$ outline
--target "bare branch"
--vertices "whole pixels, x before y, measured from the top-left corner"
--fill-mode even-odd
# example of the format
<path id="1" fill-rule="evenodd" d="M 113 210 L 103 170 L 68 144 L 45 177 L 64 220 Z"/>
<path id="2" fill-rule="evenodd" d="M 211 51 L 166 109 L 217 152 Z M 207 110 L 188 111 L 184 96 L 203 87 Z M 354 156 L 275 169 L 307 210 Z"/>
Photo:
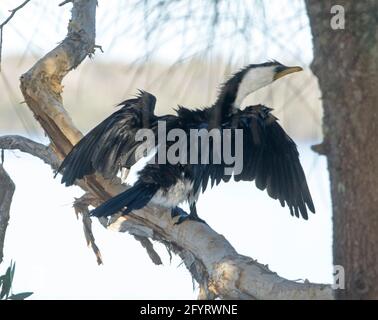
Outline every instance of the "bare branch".
<path id="1" fill-rule="evenodd" d="M 15 8 L 8 11 L 12 12 L 11 13 L 7 19 L 2 23 L 0 24 L 0 28 L 2 28 L 11 20 L 18 10 L 19 10 L 24 7 L 27 3 L 31 1 L 32 0 L 27 0 L 25 1 L 21 4 Z"/>
<path id="2" fill-rule="evenodd" d="M 4 162 L 3 150 L 18 150 L 22 152 L 30 154 L 43 160 L 46 164 L 50 165 L 53 170 L 55 170 L 60 166 L 60 161 L 56 155 L 51 145 L 49 146 L 39 143 L 22 136 L 14 135 L 8 135 L 4 136 L 0 136 L 0 145 L 2 162 Z M 83 180 L 79 180 L 75 182 L 75 184 L 86 190 L 86 185 Z"/>
<path id="3" fill-rule="evenodd" d="M 160 208 L 146 208 L 135 212 L 126 217 L 112 217 L 108 223 L 108 228 L 123 232 L 127 231 L 138 237 L 147 237 L 169 245 L 175 253 L 179 254 L 195 280 L 200 284 L 201 292 L 201 298 L 213 298 L 218 297 L 231 299 L 333 299 L 331 286 L 317 284 L 301 283 L 285 280 L 252 259 L 238 254 L 227 240 L 206 225 L 194 222 L 186 222 L 178 226 L 174 225 L 169 212 Z M 67 37 L 59 45 L 40 60 L 26 73 L 21 78 L 21 89 L 26 102 L 52 142 L 52 149 L 59 159 L 63 158 L 80 139 L 82 135 L 76 128 L 63 106 L 61 94 L 62 90 L 61 82 L 65 75 L 83 61 L 85 57 L 93 52 L 95 44 L 95 17 L 97 1 L 93 0 L 73 1 L 72 17 L 69 25 Z M 117 180 L 109 181 L 98 175 L 91 175 L 82 180 L 80 185 L 85 191 L 90 192 L 100 203 L 125 189 Z"/>
<path id="4" fill-rule="evenodd" d="M 77 216 L 78 217 L 80 213 L 82 217 L 84 235 L 86 239 L 87 245 L 91 247 L 96 256 L 98 265 L 103 264 L 101 253 L 95 242 L 95 239 L 92 230 L 92 222 L 89 216 L 89 211 L 88 206 L 97 201 L 90 193 L 85 193 L 82 197 L 76 198 L 73 204 L 74 209 Z"/>
<path id="5" fill-rule="evenodd" d="M 3 260 L 3 250 L 6 230 L 8 225 L 10 208 L 15 188 L 15 186 L 13 182 L 0 163 L 0 264 Z"/>
<path id="6" fill-rule="evenodd" d="M 16 135 L 10 135 L 6 136 L 0 136 L 0 148 L 2 151 L 2 159 L 3 157 L 3 150 L 18 150 L 32 155 L 39 158 L 49 165 L 55 170 L 59 167 L 60 162 L 50 147 L 44 145 L 24 137 Z M 91 221 L 88 214 L 88 205 L 98 206 L 101 203 L 92 194 L 88 192 L 74 201 L 73 206 L 77 215 L 82 214 L 84 234 L 87 241 L 87 245 L 92 248 L 96 256 L 98 264 L 102 264 L 101 254 L 95 242 L 91 227 Z M 152 261 L 156 264 L 162 264 L 161 259 L 154 249 L 152 243 L 147 238 L 135 235 L 134 236 L 146 250 Z M 75 183 L 85 190 L 85 183 L 80 180 Z"/>
<path id="7" fill-rule="evenodd" d="M 156 265 L 162 265 L 162 262 L 160 257 L 154 249 L 153 246 L 152 242 L 146 237 L 138 236 L 139 235 L 134 235 L 134 238 L 141 243 L 141 244 L 146 250 L 153 263 Z"/>
<path id="8" fill-rule="evenodd" d="M 9 135 L 5 136 L 0 136 L 0 149 L 11 150 L 19 150 L 23 152 L 27 153 L 39 158 L 49 165 L 54 169 L 58 168 L 60 162 L 50 147 L 44 145 L 24 137 L 16 135 Z"/>
<path id="9" fill-rule="evenodd" d="M 31 1 L 32 0 L 27 0 L 15 8 L 11 10 L 9 10 L 11 14 L 9 16 L 5 21 L 0 24 L 0 72 L 1 70 L 2 52 L 3 33 L 3 29 L 6 24 L 11 20 L 18 10 L 19 10 L 24 7 L 27 3 Z"/>
<path id="10" fill-rule="evenodd" d="M 104 52 L 104 51 L 101 45 L 94 45 L 94 49 L 99 49 L 103 54 Z"/>

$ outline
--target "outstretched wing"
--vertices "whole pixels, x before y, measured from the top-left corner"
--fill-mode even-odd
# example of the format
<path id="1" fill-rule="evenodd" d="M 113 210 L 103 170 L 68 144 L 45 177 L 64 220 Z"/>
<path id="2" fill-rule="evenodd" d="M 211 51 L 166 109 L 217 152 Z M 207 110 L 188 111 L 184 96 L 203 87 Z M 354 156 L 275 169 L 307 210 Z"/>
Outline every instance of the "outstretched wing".
<path id="1" fill-rule="evenodd" d="M 149 128 L 155 119 L 154 110 L 156 99 L 152 94 L 141 90 L 140 93 L 135 99 L 126 100 L 118 105 L 123 107 L 111 115 L 94 128 L 77 143 L 63 161 L 57 172 L 63 172 L 62 182 L 68 186 L 73 184 L 76 179 L 80 179 L 87 175 L 92 174 L 96 171 L 100 172 L 106 177 L 114 177 L 117 173 L 120 167 L 129 167 L 137 161 L 135 154 L 135 150 L 140 143 L 135 140 L 135 136 L 138 130 L 142 128 Z"/>
<path id="2" fill-rule="evenodd" d="M 292 139 L 288 136 L 272 114 L 270 114 L 271 109 L 261 105 L 248 107 L 234 115 L 224 127 L 221 131 L 225 128 L 229 128 L 242 129 L 243 139 L 243 167 L 240 173 L 234 175 L 235 181 L 250 181 L 254 180 L 257 187 L 261 190 L 267 190 L 268 195 L 274 199 L 278 199 L 282 206 L 288 205 L 291 214 L 298 217 L 301 215 L 304 219 L 308 219 L 307 207 L 313 214 L 315 210 L 313 203 L 307 184 L 305 175 L 299 159 L 299 155 L 296 145 Z M 197 184 L 199 179 L 202 185 L 202 190 L 206 189 L 209 181 L 211 181 L 211 185 L 217 184 L 221 181 L 228 181 L 232 176 L 226 175 L 224 170 L 227 166 L 223 160 L 221 164 L 216 164 L 200 165 L 196 168 Z M 235 154 L 235 146 L 233 143 L 230 150 Z M 224 138 L 221 145 L 224 149 Z M 233 132 L 232 142 L 234 142 L 234 134 Z"/>

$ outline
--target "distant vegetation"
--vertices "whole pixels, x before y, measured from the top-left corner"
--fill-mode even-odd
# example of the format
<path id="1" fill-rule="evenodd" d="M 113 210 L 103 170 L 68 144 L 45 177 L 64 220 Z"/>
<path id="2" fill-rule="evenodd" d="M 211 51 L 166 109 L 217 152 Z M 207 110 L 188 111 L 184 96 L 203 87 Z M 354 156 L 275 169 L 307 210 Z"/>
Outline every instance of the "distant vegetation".
<path id="1" fill-rule="evenodd" d="M 173 67 L 157 62 L 134 65 L 112 62 L 106 63 L 96 57 L 93 61 L 88 59 L 79 68 L 77 72 L 70 73 L 64 83 L 64 103 L 79 128 L 85 132 L 106 116 L 114 111 L 114 106 L 121 101 L 135 94 L 138 88 L 147 90 L 158 96 L 157 113 L 172 113 L 178 104 L 193 107 L 199 107 L 211 104 L 215 98 L 219 84 L 231 73 L 237 70 L 240 66 L 231 66 L 221 61 L 207 61 L 191 60 Z M 321 116 L 320 95 L 316 79 L 311 72 L 307 70 L 281 80 L 269 87 L 260 91 L 248 99 L 250 104 L 262 103 L 274 107 L 276 116 L 280 119 L 284 126 L 296 140 L 321 140 Z M 0 82 L 0 133 L 6 133 L 15 132 L 33 135 L 42 134 L 25 104 L 20 104 L 23 100 L 19 87 L 19 76 L 31 66 L 35 59 L 31 58 L 11 57 L 4 57 L 2 65 L 2 72 Z"/>

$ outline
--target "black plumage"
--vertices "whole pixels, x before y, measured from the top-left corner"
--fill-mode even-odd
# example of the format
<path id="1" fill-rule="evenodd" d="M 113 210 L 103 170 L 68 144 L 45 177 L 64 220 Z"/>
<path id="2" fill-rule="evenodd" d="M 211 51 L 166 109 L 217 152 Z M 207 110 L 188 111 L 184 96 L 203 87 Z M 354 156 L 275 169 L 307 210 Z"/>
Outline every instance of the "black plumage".
<path id="1" fill-rule="evenodd" d="M 272 79 L 276 79 L 277 73 L 290 69 L 276 62 L 270 62 L 260 65 L 250 65 L 234 75 L 221 88 L 218 98 L 213 106 L 201 109 L 188 109 L 184 107 L 178 107 L 176 115 L 156 116 L 154 110 L 156 99 L 152 94 L 143 91 L 134 99 L 127 100 L 121 103 L 122 108 L 114 113 L 87 134 L 72 150 L 66 157 L 58 171 L 63 173 L 62 182 L 71 185 L 75 180 L 98 171 L 106 177 L 114 177 L 121 167 L 129 168 L 144 155 L 136 153 L 142 142 L 135 139 L 138 130 L 144 128 L 152 129 L 153 133 L 157 136 L 158 121 L 164 121 L 169 129 L 182 129 L 188 137 L 191 129 L 217 130 L 222 138 L 225 130 L 229 130 L 234 138 L 237 129 L 242 130 L 243 142 L 243 168 L 241 172 L 234 174 L 233 179 L 237 181 L 255 181 L 256 187 L 267 192 L 269 196 L 280 201 L 282 206 L 288 206 L 292 215 L 308 218 L 307 208 L 313 213 L 315 210 L 300 161 L 296 145 L 279 124 L 277 120 L 271 113 L 271 109 L 262 105 L 252 106 L 239 110 L 234 104 L 241 90 L 245 90 L 244 78 L 254 79 L 249 72 L 255 68 L 268 68 L 273 72 Z M 121 211 L 125 214 L 143 207 L 149 203 L 164 206 L 172 209 L 172 216 L 180 215 L 179 222 L 189 219 L 199 220 L 196 210 L 198 195 L 210 186 L 218 185 L 221 181 L 228 182 L 233 176 L 225 174 L 225 168 L 230 167 L 221 156 L 221 163 L 213 163 L 214 142 L 210 139 L 208 146 L 210 158 L 208 163 L 192 163 L 188 161 L 176 164 L 164 163 L 147 164 L 138 174 L 138 180 L 132 187 L 107 201 L 91 212 L 95 216 L 105 216 Z M 189 201 L 191 211 L 189 216 L 183 216 L 177 205 L 184 201 Z M 265 78 L 254 90 L 269 83 Z M 235 152 L 232 138 L 230 149 Z M 168 148 L 174 141 L 166 141 Z M 222 139 L 222 148 L 226 145 Z M 216 150 L 222 155 L 222 150 Z"/>
<path id="2" fill-rule="evenodd" d="M 108 178 L 115 177 L 118 171 L 121 167 L 129 168 L 137 161 L 140 156 L 135 154 L 135 150 L 139 146 L 141 142 L 135 140 L 135 136 L 139 129 L 155 127 L 158 119 L 154 114 L 156 98 L 151 94 L 144 91 L 140 91 L 139 95 L 134 99 L 125 100 L 119 104 L 121 108 L 107 118 L 85 135 L 64 159 L 57 172 L 58 173 L 63 171 L 62 182 L 69 186 L 73 184 L 76 179 L 80 179 L 97 171 L 101 173 Z"/>
<path id="3" fill-rule="evenodd" d="M 306 205 L 311 212 L 315 212 L 315 210 L 300 161 L 296 145 L 279 124 L 276 118 L 269 112 L 273 110 L 262 105 L 248 106 L 243 110 L 239 110 L 227 119 L 219 129 L 221 133 L 225 129 L 242 129 L 243 135 L 243 171 L 233 177 L 235 181 L 255 181 L 256 187 L 262 190 L 266 189 L 269 196 L 280 201 L 282 207 L 286 203 L 291 213 L 299 217 L 299 212 L 304 219 L 308 218 Z M 200 188 L 205 191 L 210 181 L 211 186 L 218 185 L 221 181 L 228 182 L 232 175 L 225 175 L 224 168 L 228 167 L 226 163 L 214 164 L 210 162 L 210 164 L 191 165 L 194 183 L 194 194 Z M 177 114 L 186 119 L 190 119 L 189 126 L 193 128 L 196 122 L 206 122 L 206 110 L 199 111 L 180 108 Z M 210 142 L 210 150 L 212 145 Z"/>

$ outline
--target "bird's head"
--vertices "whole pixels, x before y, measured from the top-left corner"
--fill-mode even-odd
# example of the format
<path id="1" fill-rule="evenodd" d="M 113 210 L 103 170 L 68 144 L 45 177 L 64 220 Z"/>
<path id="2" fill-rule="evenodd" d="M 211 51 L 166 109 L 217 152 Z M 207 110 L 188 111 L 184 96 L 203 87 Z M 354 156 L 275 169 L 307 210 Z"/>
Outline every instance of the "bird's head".
<path id="1" fill-rule="evenodd" d="M 276 61 L 272 61 L 259 64 L 251 64 L 246 67 L 233 76 L 237 79 L 239 84 L 237 90 L 236 98 L 234 104 L 235 108 L 240 108 L 241 103 L 248 95 L 257 90 L 268 85 L 277 80 L 289 74 L 296 72 L 304 70 L 299 66 L 289 67 L 282 64 Z"/>

